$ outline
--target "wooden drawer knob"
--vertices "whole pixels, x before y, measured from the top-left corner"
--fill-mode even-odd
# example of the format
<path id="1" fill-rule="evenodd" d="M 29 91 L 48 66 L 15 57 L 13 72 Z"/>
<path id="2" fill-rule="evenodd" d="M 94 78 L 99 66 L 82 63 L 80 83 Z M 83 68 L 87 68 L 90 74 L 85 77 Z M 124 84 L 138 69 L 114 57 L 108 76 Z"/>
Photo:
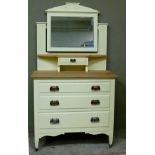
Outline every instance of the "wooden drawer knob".
<path id="1" fill-rule="evenodd" d="M 99 91 L 100 90 L 100 86 L 96 85 L 98 86 L 93 86 L 90 88 L 94 91 Z"/>
<path id="2" fill-rule="evenodd" d="M 99 118 L 100 117 L 92 117 L 91 120 L 92 123 L 98 123 L 100 121 Z"/>
<path id="3" fill-rule="evenodd" d="M 57 118 L 53 118 L 50 120 L 50 124 L 59 124 L 59 119 Z"/>
<path id="4" fill-rule="evenodd" d="M 59 87 L 57 86 L 51 86 L 50 89 L 51 92 L 59 91 Z"/>
<path id="5" fill-rule="evenodd" d="M 76 59 L 70 59 L 71 64 L 72 63 L 75 63 L 76 61 Z"/>
<path id="6" fill-rule="evenodd" d="M 51 102 L 50 100 L 50 105 L 53 106 L 58 106 L 59 105 L 59 101 L 57 99 L 56 101 L 52 100 Z"/>
<path id="7" fill-rule="evenodd" d="M 100 100 L 92 100 L 91 103 L 91 105 L 99 105 L 100 104 Z"/>

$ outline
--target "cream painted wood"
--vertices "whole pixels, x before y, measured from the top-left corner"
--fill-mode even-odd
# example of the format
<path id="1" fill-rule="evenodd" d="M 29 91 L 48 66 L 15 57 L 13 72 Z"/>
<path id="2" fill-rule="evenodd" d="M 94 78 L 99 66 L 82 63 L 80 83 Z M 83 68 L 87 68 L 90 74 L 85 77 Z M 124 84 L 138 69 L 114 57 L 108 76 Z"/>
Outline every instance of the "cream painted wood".
<path id="1" fill-rule="evenodd" d="M 111 128 L 109 128 L 109 144 L 112 145 L 113 141 L 113 137 L 114 123 L 114 111 L 115 103 L 114 105 L 115 100 L 114 102 L 115 98 L 115 80 L 111 80 L 111 91 L 110 106 L 110 120 L 109 121 Z"/>
<path id="2" fill-rule="evenodd" d="M 86 65 L 85 68 L 85 72 L 88 72 L 88 65 Z"/>
<path id="3" fill-rule="evenodd" d="M 49 93 L 53 94 L 58 93 L 66 93 L 70 92 L 68 93 L 79 92 L 95 92 L 93 93 L 100 92 L 109 92 L 111 88 L 111 86 L 110 82 L 104 82 L 100 83 L 100 82 L 91 83 L 87 82 L 89 83 L 83 83 L 79 82 L 75 83 L 76 82 L 71 83 L 73 82 L 65 83 L 59 83 L 51 82 L 47 83 L 41 82 L 39 85 L 39 92 L 45 93 Z M 57 91 L 51 91 L 50 88 L 52 87 L 57 87 L 60 89 Z M 92 86 L 93 87 L 96 86 L 100 88 L 100 90 L 92 90 Z"/>
<path id="4" fill-rule="evenodd" d="M 89 13 L 91 14 L 77 13 L 79 14 L 75 13 L 48 13 L 47 16 L 47 51 L 62 52 L 62 51 L 65 52 L 74 52 L 72 51 L 77 52 L 97 52 L 97 25 L 98 21 L 97 14 L 93 14 Z M 51 19 L 52 15 L 54 17 L 56 16 L 57 17 L 61 16 L 59 17 L 91 17 L 95 20 L 93 20 L 94 30 L 94 47 L 89 47 L 91 48 L 87 47 L 88 48 L 80 47 L 51 47 L 51 32 L 50 34 L 51 28 L 50 30 L 51 26 Z"/>
<path id="5" fill-rule="evenodd" d="M 62 78 L 61 80 L 55 79 L 34 79 L 34 139 L 36 150 L 39 146 L 39 139 L 45 136 L 56 136 L 61 134 L 79 132 L 89 133 L 94 135 L 99 134 L 105 134 L 109 136 L 109 144 L 111 145 L 113 141 L 114 115 L 114 108 L 115 86 L 115 79 L 70 79 Z M 67 3 L 64 5 L 56 7 L 46 10 L 47 16 L 47 22 L 37 22 L 37 54 L 46 54 L 47 51 L 59 52 L 60 54 L 65 53 L 69 53 L 75 54 L 75 52 L 86 53 L 90 54 L 90 53 L 94 52 L 94 54 L 107 55 L 107 31 L 108 23 L 98 23 L 98 15 L 99 11 L 97 10 L 79 5 L 79 3 Z M 50 36 L 50 29 L 51 23 L 50 19 L 52 16 L 63 17 L 91 17 L 95 20 L 93 22 L 94 28 L 94 48 L 85 48 L 81 47 L 77 48 L 70 48 L 68 47 L 64 48 L 56 47 L 58 48 L 50 47 L 50 40 L 52 36 Z M 106 59 L 102 57 L 84 57 L 84 55 L 80 57 L 73 56 L 69 56 L 65 57 L 61 55 L 57 57 L 37 57 L 37 70 L 61 71 L 61 69 L 66 71 L 67 70 L 75 69 L 76 72 L 76 67 L 81 70 L 85 67 L 85 71 L 94 70 L 99 71 L 106 70 Z M 75 67 L 70 61 L 71 58 L 76 58 Z M 96 117 L 95 122 L 91 122 L 92 117 Z M 56 85 L 58 89 L 56 91 Z M 95 91 L 92 87 L 94 88 L 95 85 Z M 94 104 L 92 104 L 92 100 Z"/>
<path id="6" fill-rule="evenodd" d="M 53 51 L 57 52 L 64 51 L 62 52 L 73 51 L 78 51 L 76 52 L 82 51 L 97 52 L 97 33 L 98 15 L 98 11 L 91 8 L 85 7 L 78 4 L 80 3 L 66 3 L 65 5 L 56 7 L 46 10 L 47 14 L 47 51 Z M 60 47 L 51 47 L 51 36 L 52 38 L 50 31 L 51 33 L 51 17 L 54 17 L 52 16 L 59 17 L 91 17 L 93 18 L 94 34 L 94 47 L 89 48 L 79 47 Z"/>
<path id="7" fill-rule="evenodd" d="M 106 70 L 106 64 L 107 66 L 106 62 L 107 63 L 106 59 L 102 58 L 98 58 L 94 59 L 95 58 L 89 58 L 89 61 L 88 70 L 98 70 L 99 71 Z"/>
<path id="8" fill-rule="evenodd" d="M 49 128 L 62 128 L 60 129 L 67 128 L 84 127 L 99 127 L 108 126 L 109 124 L 109 111 L 100 111 L 98 112 L 71 112 L 53 113 L 39 113 L 39 127 L 40 129 Z M 53 124 L 49 121 L 52 119 L 58 119 L 59 121 L 59 123 Z M 97 122 L 92 122 L 91 119 L 93 118 L 97 118 L 100 120 Z"/>
<path id="9" fill-rule="evenodd" d="M 71 109 L 80 108 L 78 109 L 87 108 L 109 108 L 110 104 L 110 95 L 91 95 L 90 97 L 90 94 L 84 95 L 72 95 L 68 94 L 70 95 L 63 95 L 65 96 L 60 95 L 54 96 L 44 95 L 40 95 L 39 98 L 39 110 L 53 110 L 58 109 L 56 110 L 65 109 Z M 58 104 L 51 104 L 51 102 L 54 102 L 57 101 L 60 103 Z"/>
<path id="10" fill-rule="evenodd" d="M 65 129 L 65 127 L 62 131 L 62 129 L 59 129 L 55 128 L 57 129 L 52 129 L 52 131 L 51 133 L 51 129 L 41 129 L 39 130 L 40 132 L 39 138 L 41 138 L 45 136 L 56 136 L 61 135 L 67 133 L 71 133 L 69 132 L 74 133 L 80 132 L 78 133 L 82 132 L 83 133 L 89 134 L 92 133 L 90 134 L 94 135 L 106 133 L 108 134 L 108 128 L 106 127 L 102 127 L 100 128 L 69 128 Z M 111 142 L 110 141 L 109 145 L 113 144 Z M 109 137 L 109 138 L 111 141 L 112 139 L 110 139 L 110 136 Z"/>
<path id="11" fill-rule="evenodd" d="M 73 13 L 82 13 L 80 12 L 85 13 L 97 13 L 95 14 L 99 13 L 99 11 L 91 8 L 80 5 L 80 3 L 70 2 L 66 2 L 65 5 L 54 7 L 46 10 L 47 13 L 53 12 L 64 13 L 68 12 Z"/>
<path id="12" fill-rule="evenodd" d="M 38 57 L 37 60 L 37 70 L 51 70 L 52 71 L 57 70 L 58 64 L 58 59 L 55 57 L 44 58 Z"/>
<path id="13" fill-rule="evenodd" d="M 35 79 L 33 82 L 34 88 L 34 138 L 35 148 L 38 148 L 39 146 L 39 129 L 38 131 L 39 127 L 39 122 L 38 118 L 39 120 L 38 113 L 38 95 L 39 97 L 38 92 L 38 83 Z"/>
<path id="14" fill-rule="evenodd" d="M 98 128 L 92 127 L 94 128 L 89 128 L 83 127 L 85 128 L 63 128 L 63 130 L 58 128 L 53 128 L 52 131 L 49 127 L 49 129 L 39 129 L 39 138 L 42 138 L 44 136 L 56 136 L 61 135 L 67 133 L 79 133 L 77 132 L 81 133 L 81 132 L 94 135 L 100 134 L 107 133 L 108 136 L 108 131 L 109 127 L 102 127 Z"/>
<path id="15" fill-rule="evenodd" d="M 45 54 L 46 52 L 46 22 L 37 22 L 37 53 L 40 54 Z M 99 23 L 98 26 L 98 53 L 101 54 L 107 54 L 107 26 L 109 26 L 105 23 Z M 60 71 L 60 68 L 58 66 L 58 59 L 56 58 L 42 58 L 38 57 L 37 60 L 37 70 L 56 70 Z M 87 67 L 86 65 L 86 71 L 91 70 L 106 70 L 106 59 L 100 58 L 95 59 L 89 58 L 89 63 Z"/>
<path id="16" fill-rule="evenodd" d="M 58 70 L 59 65 L 58 64 L 58 58 L 54 57 L 51 57 L 47 58 L 49 57 L 44 58 L 38 57 L 37 60 L 37 70 L 52 70 L 50 71 Z M 90 70 L 106 70 L 106 59 L 102 58 L 89 58 L 88 60 L 89 62 L 87 66 L 86 64 L 87 70 L 87 71 Z"/>
<path id="17" fill-rule="evenodd" d="M 38 148 L 39 139 L 43 136 L 54 136 L 71 132 L 83 132 L 93 134 L 107 134 L 109 137 L 109 144 L 111 145 L 113 140 L 113 136 L 114 114 L 114 100 L 115 80 L 96 80 L 92 79 L 92 80 L 88 79 L 82 80 L 84 79 L 78 80 L 67 80 L 34 80 L 34 101 L 35 135 L 35 148 Z M 107 91 L 94 92 L 90 92 L 85 90 L 85 92 L 78 91 L 83 89 L 84 84 L 87 88 L 87 84 L 90 85 L 98 84 L 106 89 L 108 88 L 108 93 Z M 52 93 L 46 90 L 52 84 L 57 84 L 63 86 L 63 92 L 58 92 Z M 49 105 L 51 100 L 59 100 L 60 107 L 55 111 L 51 110 Z M 94 111 L 90 101 L 93 99 L 99 99 L 101 104 L 98 108 L 95 104 Z M 60 124 L 50 124 L 50 119 L 59 117 Z M 73 84 L 81 87 L 77 89 L 73 92 L 68 91 Z M 94 123 L 90 122 L 91 117 L 99 117 L 100 122 Z M 64 87 L 69 87 L 65 90 Z M 63 111 L 60 110 L 63 109 Z"/>
<path id="18" fill-rule="evenodd" d="M 100 111 L 104 111 L 102 110 L 107 111 L 110 109 L 108 108 L 100 108 L 96 106 L 97 107 L 91 108 L 70 108 L 66 109 L 62 108 L 58 109 L 60 108 L 56 109 L 57 108 L 53 109 L 55 108 L 51 109 L 48 109 L 44 110 L 46 109 L 42 110 L 44 109 L 39 109 L 39 112 L 42 113 L 47 112 L 51 113 L 56 112 L 61 112 L 59 113 L 63 112 L 66 112 L 67 109 L 67 112 L 87 112 Z"/>
<path id="19" fill-rule="evenodd" d="M 39 135 L 40 138 L 42 138 L 41 136 L 43 133 L 49 135 L 47 134 L 51 134 L 51 136 L 54 136 L 67 133 L 81 132 L 85 133 L 94 134 L 101 134 L 106 133 L 108 136 L 109 131 L 107 130 L 109 130 L 109 126 L 105 127 L 107 126 L 103 127 L 95 127 L 91 128 L 93 127 L 89 128 L 91 127 L 87 127 L 71 128 L 63 128 L 63 130 L 58 128 L 54 128 L 51 130 L 50 128 L 44 129 L 40 129 L 38 130 L 40 134 Z"/>
<path id="20" fill-rule="evenodd" d="M 58 72 L 62 71 L 61 70 L 61 66 L 65 66 L 66 65 L 71 66 L 75 66 L 80 65 L 78 66 L 82 65 L 85 66 L 85 71 L 88 72 L 88 58 L 83 58 L 69 57 L 71 58 L 67 57 L 68 58 L 64 57 L 66 58 L 59 57 L 61 58 L 58 58 Z"/>
<path id="21" fill-rule="evenodd" d="M 39 22 L 35 23 L 37 24 L 37 54 L 44 54 L 46 51 L 46 22 Z"/>
<path id="22" fill-rule="evenodd" d="M 108 55 L 107 54 L 107 32 L 108 24 L 106 23 L 98 23 L 98 54 Z M 107 60 L 102 58 L 92 59 L 94 58 L 89 58 L 89 61 L 88 70 L 106 70 L 107 62 Z"/>
<path id="23" fill-rule="evenodd" d="M 58 65 L 88 65 L 88 58 L 77 58 L 75 57 L 76 58 L 72 57 L 71 57 L 69 58 L 58 58 Z M 74 59 L 76 61 L 72 62 L 73 58 Z"/>
<path id="24" fill-rule="evenodd" d="M 57 70 L 58 70 L 59 73 L 60 71 L 60 67 L 59 65 Z"/>
<path id="25" fill-rule="evenodd" d="M 99 34 L 98 39 L 98 53 L 100 54 L 107 55 L 107 30 L 108 24 L 106 23 L 99 23 L 98 26 L 98 36 Z"/>
<path id="26" fill-rule="evenodd" d="M 46 52 L 46 27 L 47 23 L 45 22 L 39 22 L 35 23 L 37 24 L 37 54 L 45 54 Z M 37 57 L 37 70 L 57 70 L 57 60 L 58 62 L 57 58 L 43 58 Z"/>
<path id="27" fill-rule="evenodd" d="M 98 26 L 98 53 L 101 54 L 107 54 L 107 26 L 109 26 L 105 23 L 99 23 Z M 43 22 L 39 23 L 37 23 L 37 43 L 38 41 L 37 52 L 39 54 L 45 54 L 46 52 L 46 44 L 45 40 L 42 39 L 45 38 L 46 34 L 46 24 L 45 22 L 41 23 Z M 42 58 L 38 57 L 37 60 L 37 70 L 57 70 L 58 68 L 58 59 L 56 58 Z M 86 69 L 86 71 L 91 70 L 106 70 L 106 59 L 102 58 L 98 58 L 92 59 L 94 58 L 89 58 L 89 63 Z M 104 39 L 105 43 L 103 41 Z M 60 68 L 59 69 L 60 71 Z"/>
<path id="28" fill-rule="evenodd" d="M 77 78 L 71 79 L 66 78 L 68 79 L 34 79 L 39 83 L 46 83 L 44 84 L 51 83 L 107 83 L 111 84 L 111 80 L 114 80 L 112 79 L 107 79 L 109 78 L 103 79 L 105 78 L 101 79 L 103 78 L 99 79 L 94 79 L 92 78 L 88 79 L 90 78 L 86 79 L 83 79 L 82 76 L 79 80 L 79 78 L 75 79 Z"/>

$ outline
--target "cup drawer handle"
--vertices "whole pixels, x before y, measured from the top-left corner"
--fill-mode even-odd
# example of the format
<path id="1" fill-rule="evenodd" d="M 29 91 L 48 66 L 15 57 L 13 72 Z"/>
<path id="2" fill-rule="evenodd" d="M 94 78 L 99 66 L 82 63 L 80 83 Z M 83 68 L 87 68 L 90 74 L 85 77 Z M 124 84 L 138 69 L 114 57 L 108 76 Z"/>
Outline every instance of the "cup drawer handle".
<path id="1" fill-rule="evenodd" d="M 100 86 L 96 85 L 97 86 L 93 86 L 92 85 L 91 90 L 95 91 L 99 91 L 101 89 Z"/>
<path id="2" fill-rule="evenodd" d="M 50 120 L 50 124 L 59 124 L 59 122 L 60 122 L 58 118 L 53 118 L 51 119 Z"/>
<path id="3" fill-rule="evenodd" d="M 50 105 L 53 106 L 59 106 L 59 101 L 57 99 L 56 101 L 52 100 L 51 102 L 50 100 Z"/>
<path id="4" fill-rule="evenodd" d="M 59 87 L 57 86 L 51 86 L 50 89 L 51 92 L 59 91 Z"/>
<path id="5" fill-rule="evenodd" d="M 72 59 L 74 58 L 70 59 L 71 64 L 72 63 L 75 63 L 76 61 L 76 59 Z"/>
<path id="6" fill-rule="evenodd" d="M 100 100 L 92 100 L 91 103 L 91 105 L 99 105 L 100 104 Z"/>
<path id="7" fill-rule="evenodd" d="M 100 121 L 99 117 L 92 117 L 91 120 L 92 123 L 98 123 Z"/>

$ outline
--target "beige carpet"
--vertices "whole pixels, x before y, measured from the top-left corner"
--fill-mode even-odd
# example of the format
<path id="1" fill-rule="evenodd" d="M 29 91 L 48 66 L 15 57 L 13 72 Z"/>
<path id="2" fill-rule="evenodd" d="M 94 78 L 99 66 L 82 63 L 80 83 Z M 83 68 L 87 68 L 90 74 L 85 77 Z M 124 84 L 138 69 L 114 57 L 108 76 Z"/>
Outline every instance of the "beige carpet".
<path id="1" fill-rule="evenodd" d="M 55 137 L 50 137 L 42 138 L 40 141 L 39 150 L 36 152 L 34 148 L 33 134 L 32 136 L 30 133 L 29 142 L 29 155 L 125 155 L 126 149 L 126 144 L 125 137 L 119 135 L 115 136 L 113 145 L 110 149 L 108 143 L 108 137 L 104 135 L 98 135 L 94 136 L 87 134 L 68 134 Z"/>

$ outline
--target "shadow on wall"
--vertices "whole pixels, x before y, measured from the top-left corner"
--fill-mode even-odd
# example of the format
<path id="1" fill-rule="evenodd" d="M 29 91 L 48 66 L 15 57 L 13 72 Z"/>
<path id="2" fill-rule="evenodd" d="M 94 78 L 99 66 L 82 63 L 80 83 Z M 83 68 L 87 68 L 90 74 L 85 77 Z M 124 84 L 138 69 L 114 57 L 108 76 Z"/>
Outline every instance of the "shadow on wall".
<path id="1" fill-rule="evenodd" d="M 118 79 L 116 80 L 115 91 L 116 89 L 115 94 L 115 128 L 116 130 L 121 128 L 125 129 L 126 127 L 126 86 Z"/>
<path id="2" fill-rule="evenodd" d="M 28 97 L 28 104 L 29 102 L 28 107 L 28 128 L 29 132 L 33 132 L 34 128 L 34 111 L 33 96 L 33 81 L 30 76 L 29 79 L 30 77 L 28 87 L 29 95 L 32 95 Z"/>

